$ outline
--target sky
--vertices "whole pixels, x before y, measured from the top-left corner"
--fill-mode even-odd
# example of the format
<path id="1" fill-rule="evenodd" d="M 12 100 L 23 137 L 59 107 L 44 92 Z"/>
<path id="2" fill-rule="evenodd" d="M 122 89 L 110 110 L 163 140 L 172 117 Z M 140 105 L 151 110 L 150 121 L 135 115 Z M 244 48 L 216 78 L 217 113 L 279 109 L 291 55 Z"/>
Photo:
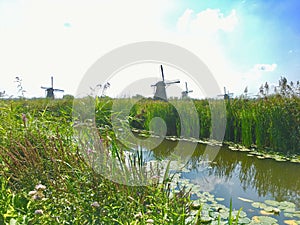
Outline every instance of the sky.
<path id="1" fill-rule="evenodd" d="M 224 86 L 237 97 L 241 94 L 247 86 L 249 93 L 257 94 L 261 84 L 266 83 L 277 85 L 281 76 L 285 76 L 290 81 L 299 81 L 300 67 L 300 1 L 296 0 L 233 1 L 205 0 L 153 0 L 149 1 L 141 0 L 90 0 L 86 1 L 62 0 L 0 0 L 0 92 L 5 90 L 7 95 L 15 97 L 19 96 L 17 84 L 14 77 L 21 77 L 25 97 L 45 97 L 45 92 L 40 86 L 50 86 L 50 77 L 54 76 L 54 88 L 64 89 L 65 93 L 57 93 L 57 97 L 67 94 L 76 95 L 79 84 L 90 67 L 100 58 L 114 49 L 121 47 L 127 44 L 143 41 L 159 41 L 175 44 L 188 50 L 199 57 L 211 71 L 222 93 Z M 106 94 L 112 97 L 129 96 L 136 94 L 152 95 L 154 90 L 150 86 L 161 79 L 159 63 L 133 65 L 118 72 L 108 79 L 111 85 Z M 170 80 L 178 79 L 182 82 L 177 85 L 171 85 L 166 89 L 169 96 L 180 96 L 181 91 L 185 89 L 185 81 L 193 92 L 189 95 L 197 99 L 205 96 L 190 76 L 171 66 L 164 65 L 165 77 Z M 132 88 L 140 80 L 149 78 L 149 89 L 139 94 Z"/>

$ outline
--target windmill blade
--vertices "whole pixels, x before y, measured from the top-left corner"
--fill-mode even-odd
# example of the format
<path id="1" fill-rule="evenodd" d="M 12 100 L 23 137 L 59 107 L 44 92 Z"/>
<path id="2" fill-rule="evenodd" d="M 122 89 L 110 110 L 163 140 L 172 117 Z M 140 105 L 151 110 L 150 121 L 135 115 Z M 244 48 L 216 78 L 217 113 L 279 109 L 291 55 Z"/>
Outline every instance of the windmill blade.
<path id="1" fill-rule="evenodd" d="M 185 82 L 186 90 L 188 92 L 187 82 Z"/>
<path id="2" fill-rule="evenodd" d="M 170 85 L 168 84 L 180 83 L 180 81 L 178 80 L 174 81 L 170 81 L 165 83 L 167 84 Z"/>
<path id="3" fill-rule="evenodd" d="M 45 87 L 41 86 L 42 89 L 49 89 L 49 87 Z"/>
<path id="4" fill-rule="evenodd" d="M 53 88 L 53 76 L 51 76 L 51 88 Z"/>
<path id="5" fill-rule="evenodd" d="M 193 91 L 193 90 L 189 90 L 188 93 L 194 92 Z"/>
<path id="6" fill-rule="evenodd" d="M 57 91 L 64 92 L 64 90 L 58 89 L 54 89 L 52 90 Z"/>
<path id="7" fill-rule="evenodd" d="M 162 78 L 163 82 L 165 81 L 164 77 L 163 66 L 161 64 L 160 68 L 161 67 Z"/>

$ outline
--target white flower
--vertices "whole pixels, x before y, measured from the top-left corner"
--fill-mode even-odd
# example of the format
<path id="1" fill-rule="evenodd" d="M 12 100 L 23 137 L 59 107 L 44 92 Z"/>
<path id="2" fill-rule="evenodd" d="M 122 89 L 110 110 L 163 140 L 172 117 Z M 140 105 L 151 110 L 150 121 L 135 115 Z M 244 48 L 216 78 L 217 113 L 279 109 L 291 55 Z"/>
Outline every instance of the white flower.
<path id="1" fill-rule="evenodd" d="M 38 192 L 34 190 L 35 191 L 31 191 L 27 194 L 31 196 L 32 196 L 36 194 Z"/>
<path id="2" fill-rule="evenodd" d="M 34 214 L 38 215 L 42 215 L 43 214 L 43 210 L 39 209 L 40 210 L 35 210 L 35 213 Z"/>
<path id="3" fill-rule="evenodd" d="M 96 208 L 101 206 L 99 204 L 96 200 L 96 202 L 94 202 L 90 205 L 93 207 L 97 207 Z"/>
<path id="4" fill-rule="evenodd" d="M 39 184 L 35 186 L 35 189 L 38 191 L 44 191 L 46 188 L 46 186 L 41 184 Z"/>

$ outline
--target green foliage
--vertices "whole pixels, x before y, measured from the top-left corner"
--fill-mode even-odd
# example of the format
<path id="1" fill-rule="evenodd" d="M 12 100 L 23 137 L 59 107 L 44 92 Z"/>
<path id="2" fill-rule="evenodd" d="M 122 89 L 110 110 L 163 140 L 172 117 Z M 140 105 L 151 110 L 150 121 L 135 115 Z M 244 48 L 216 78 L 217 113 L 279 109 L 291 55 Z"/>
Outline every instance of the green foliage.
<path id="1" fill-rule="evenodd" d="M 146 224 L 152 222 L 156 224 L 184 224 L 184 217 L 188 214 L 189 192 L 180 192 L 175 199 L 169 197 L 171 191 L 167 182 L 161 184 L 155 183 L 151 186 L 132 187 L 114 183 L 93 170 L 87 163 L 83 154 L 78 151 L 78 147 L 73 138 L 72 117 L 71 110 L 73 103 L 69 100 L 48 100 L 37 99 L 33 100 L 0 101 L 0 124 L 1 140 L 0 155 L 0 181 L 1 185 L 0 196 L 0 224 L 112 224 Z M 120 146 L 116 143 L 111 125 L 111 107 L 109 99 L 99 99 L 96 108 L 96 118 L 106 150 L 114 152 L 117 158 L 120 153 Z M 37 195 L 36 184 L 43 184 L 47 188 Z M 165 173 L 165 180 L 169 179 Z"/>

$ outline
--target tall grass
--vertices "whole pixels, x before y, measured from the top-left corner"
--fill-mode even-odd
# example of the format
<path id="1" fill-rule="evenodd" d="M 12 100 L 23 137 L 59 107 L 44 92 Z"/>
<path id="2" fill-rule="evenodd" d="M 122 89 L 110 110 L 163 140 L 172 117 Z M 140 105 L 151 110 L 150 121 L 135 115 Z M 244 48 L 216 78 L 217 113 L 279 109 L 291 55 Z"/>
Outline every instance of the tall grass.
<path id="1" fill-rule="evenodd" d="M 256 99 L 246 99 L 240 98 L 225 100 L 226 108 L 226 130 L 224 140 L 242 144 L 248 147 L 255 145 L 259 148 L 269 149 L 287 154 L 300 154 L 300 98 L 295 96 L 289 97 L 285 97 L 277 95 Z M 222 100 L 214 100 L 210 102 L 207 100 L 194 100 L 193 102 L 197 111 L 200 125 L 199 131 L 195 132 L 195 121 L 191 119 L 187 119 L 192 113 L 186 105 L 184 101 L 177 100 L 176 105 L 173 101 L 167 102 L 149 100 L 143 100 L 138 102 L 133 106 L 130 114 L 132 119 L 131 126 L 135 128 L 149 130 L 149 125 L 151 120 L 156 117 L 162 118 L 165 122 L 167 126 L 167 135 L 176 136 L 180 136 L 182 127 L 182 123 L 185 123 L 185 127 L 190 127 L 189 131 L 184 133 L 188 136 L 193 138 L 197 132 L 197 138 L 203 139 L 216 136 L 211 132 L 219 127 L 212 127 L 211 116 L 211 110 L 213 102 L 224 101 Z M 184 111 L 185 115 L 182 121 L 174 105 Z M 215 106 L 213 110 L 219 110 Z"/>
<path id="2" fill-rule="evenodd" d="M 72 102 L 63 100 L 51 102 L 47 100 L 32 100 L 8 101 L 0 101 L 0 139 L 1 143 L 0 152 L 0 182 L 1 186 L 0 195 L 0 224 L 7 224 L 145 224 L 149 223 L 160 224 L 184 224 L 183 218 L 188 215 L 189 193 L 185 192 L 174 198 L 168 197 L 171 191 L 168 182 L 160 183 L 155 182 L 148 186 L 127 186 L 112 182 L 93 169 L 84 158 L 73 139 L 72 118 L 71 112 Z M 120 152 L 120 148 L 114 140 L 108 118 L 111 113 L 107 102 L 100 102 L 96 109 L 96 118 L 103 133 L 102 137 L 107 146 L 106 151 Z M 38 183 L 46 186 L 41 198 L 32 198 L 28 193 L 34 192 Z M 137 167 L 142 159 L 138 158 Z"/>

